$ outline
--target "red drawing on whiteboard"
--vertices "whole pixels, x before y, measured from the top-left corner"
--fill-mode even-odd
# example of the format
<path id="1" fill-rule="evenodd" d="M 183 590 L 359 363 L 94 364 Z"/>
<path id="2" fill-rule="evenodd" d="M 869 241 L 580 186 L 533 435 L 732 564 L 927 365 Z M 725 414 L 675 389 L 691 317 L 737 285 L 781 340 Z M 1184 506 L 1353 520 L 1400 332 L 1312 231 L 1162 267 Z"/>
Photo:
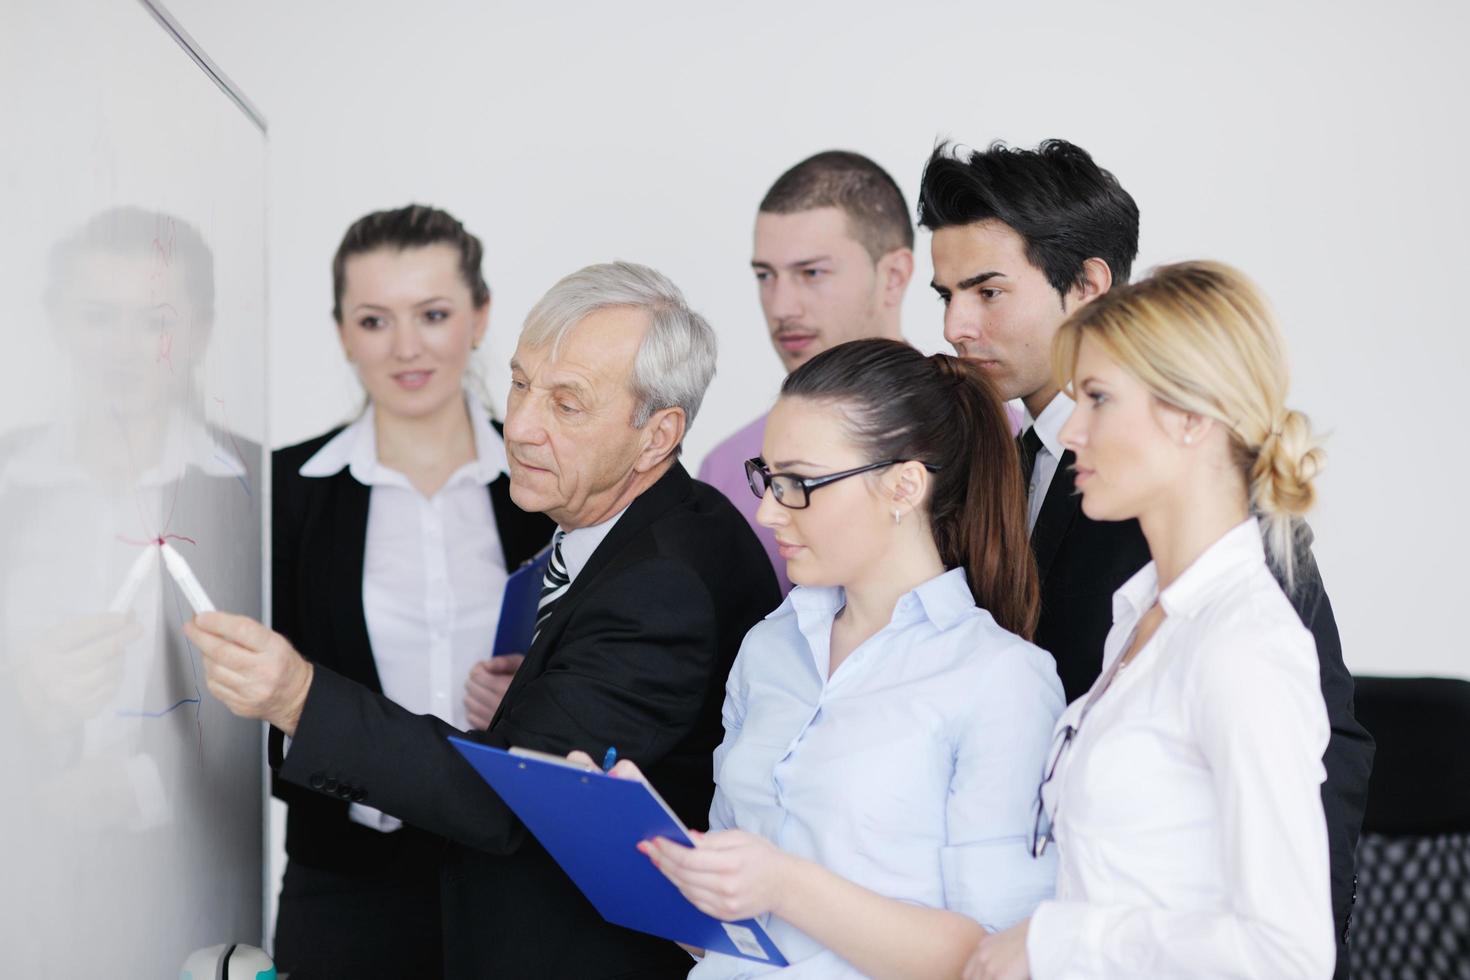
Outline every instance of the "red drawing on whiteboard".
<path id="1" fill-rule="evenodd" d="M 152 278 L 156 278 L 172 265 L 176 244 L 176 227 L 173 219 L 160 217 L 155 224 L 155 235 L 152 241 L 152 247 L 158 266 Z"/>

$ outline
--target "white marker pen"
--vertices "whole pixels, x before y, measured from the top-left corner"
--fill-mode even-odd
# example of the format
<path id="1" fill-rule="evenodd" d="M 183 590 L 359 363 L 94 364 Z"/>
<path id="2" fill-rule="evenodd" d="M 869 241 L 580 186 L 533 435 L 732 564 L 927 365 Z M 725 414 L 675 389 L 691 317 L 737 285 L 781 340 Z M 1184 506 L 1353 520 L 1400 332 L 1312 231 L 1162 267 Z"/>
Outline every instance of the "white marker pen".
<path id="1" fill-rule="evenodd" d="M 148 575 L 157 565 L 156 547 L 150 543 L 138 556 L 108 607 L 110 613 L 123 613 L 129 611 L 137 595 Z"/>
<path id="2" fill-rule="evenodd" d="M 196 613 L 214 611 L 215 607 L 207 595 L 182 555 L 168 543 L 164 542 L 161 546 L 164 563 L 185 597 Z"/>

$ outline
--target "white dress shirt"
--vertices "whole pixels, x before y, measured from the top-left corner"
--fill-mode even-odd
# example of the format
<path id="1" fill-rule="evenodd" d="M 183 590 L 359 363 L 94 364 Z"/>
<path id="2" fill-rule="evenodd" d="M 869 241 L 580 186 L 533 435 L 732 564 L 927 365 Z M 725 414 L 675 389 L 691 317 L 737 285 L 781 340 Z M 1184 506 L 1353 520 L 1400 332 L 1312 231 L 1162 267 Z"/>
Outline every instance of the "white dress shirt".
<path id="1" fill-rule="evenodd" d="M 1034 530 L 1041 508 L 1065 450 L 1060 439 L 1060 432 L 1075 408 L 1075 403 L 1067 394 L 1059 392 L 1034 420 L 1027 411 L 1021 425 L 1022 434 L 1028 427 L 1034 428 L 1041 442 L 1041 447 L 1037 453 L 1031 479 L 1027 489 L 1028 499 L 1028 530 Z"/>
<path id="2" fill-rule="evenodd" d="M 890 623 L 851 653 L 828 678 L 831 628 L 846 599 L 841 588 L 795 588 L 780 607 L 747 634 L 728 681 L 723 711 L 725 737 L 714 758 L 716 788 L 709 819 L 713 830 L 737 828 L 761 835 L 779 847 L 888 897 L 929 907 L 952 909 L 998 929 L 1025 918 L 1054 887 L 1054 855 L 1034 861 L 1028 850 L 1036 790 L 1054 721 L 1064 704 L 1052 657 L 1001 627 L 975 604 L 962 569 L 955 569 L 929 580 L 900 598 Z M 794 978 L 845 978 L 861 976 L 850 964 L 780 919 L 770 917 L 766 928 L 792 964 L 782 975 Z M 772 969 L 750 961 L 711 952 L 691 973 L 691 980 L 756 976 Z"/>
<path id="3" fill-rule="evenodd" d="M 626 511 L 626 507 L 600 524 L 562 531 L 562 559 L 565 565 L 569 582 L 574 582 L 593 554 Z"/>
<path id="4" fill-rule="evenodd" d="M 330 477 L 346 467 L 356 481 L 371 488 L 365 544 L 362 600 L 369 640 L 384 695 L 413 712 L 433 715 L 463 730 L 468 726 L 464 702 L 468 673 L 475 662 L 490 658 L 508 571 L 487 486 L 508 470 L 503 442 L 490 425 L 488 411 L 468 392 L 467 405 L 477 457 L 456 470 L 432 497 L 424 497 L 404 475 L 378 461 L 373 406 L 320 449 L 298 470 L 304 477 Z M 352 803 L 348 814 L 354 821 L 384 831 L 396 830 L 402 822 L 370 807 Z"/>
<path id="5" fill-rule="evenodd" d="M 1114 623 L 1104 650 L 1104 679 L 1156 597 L 1166 615 L 1154 635 L 1093 705 L 1043 793 L 1061 855 L 1056 900 L 1041 903 L 1031 922 L 1027 946 L 1033 978 L 1202 977 L 1330 977 L 1335 960 L 1326 829 L 1320 793 L 1329 729 L 1314 642 L 1268 569 L 1257 523 L 1251 518 L 1225 534 L 1159 595 L 1154 563 L 1143 567 L 1114 596 Z M 1076 722 L 1086 698 L 1072 702 L 1057 728 Z"/>

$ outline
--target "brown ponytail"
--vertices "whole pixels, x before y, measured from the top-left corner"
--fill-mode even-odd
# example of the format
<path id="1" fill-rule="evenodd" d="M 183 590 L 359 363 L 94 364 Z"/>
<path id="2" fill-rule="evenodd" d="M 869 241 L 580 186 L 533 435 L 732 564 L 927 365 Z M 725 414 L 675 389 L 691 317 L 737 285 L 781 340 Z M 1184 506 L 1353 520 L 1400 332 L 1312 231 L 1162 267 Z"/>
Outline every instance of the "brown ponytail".
<path id="1" fill-rule="evenodd" d="M 1000 626 L 1030 640 L 1039 614 L 1039 580 L 1027 533 L 1025 497 L 1017 453 L 1004 406 L 982 371 L 962 359 L 940 354 L 929 358 L 899 341 L 872 339 L 842 344 L 818 355 L 787 377 L 781 394 L 841 402 L 853 438 L 872 459 L 913 460 L 937 468 L 927 510 L 937 550 L 946 567 L 964 567 L 976 604 L 988 611 Z"/>

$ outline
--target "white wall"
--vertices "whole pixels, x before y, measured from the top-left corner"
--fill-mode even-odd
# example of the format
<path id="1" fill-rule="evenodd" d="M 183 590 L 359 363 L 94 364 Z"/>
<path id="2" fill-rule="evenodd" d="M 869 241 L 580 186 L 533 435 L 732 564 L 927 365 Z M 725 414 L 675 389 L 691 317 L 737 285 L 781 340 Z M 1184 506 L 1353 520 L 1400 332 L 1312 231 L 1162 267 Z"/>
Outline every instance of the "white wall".
<path id="1" fill-rule="evenodd" d="M 449 208 L 486 241 L 495 308 L 483 366 L 502 400 L 504 364 L 523 313 L 556 278 L 586 263 L 621 256 L 667 271 L 714 323 L 722 340 L 720 371 L 689 441 L 690 461 L 763 408 L 781 379 L 766 342 L 747 262 L 753 210 L 771 179 L 805 154 L 838 145 L 864 151 L 892 170 L 912 203 L 922 163 L 937 136 L 979 145 L 999 137 L 1024 146 L 1057 135 L 1086 146 L 1137 198 L 1144 220 L 1139 268 L 1183 257 L 1218 257 L 1247 269 L 1276 301 L 1293 351 L 1295 403 L 1331 434 L 1316 547 L 1354 672 L 1470 674 L 1456 619 L 1465 576 L 1456 570 L 1470 542 L 1457 503 L 1467 472 L 1456 411 L 1470 350 L 1461 286 L 1470 261 L 1470 193 L 1463 173 L 1470 144 L 1470 70 L 1460 48 L 1470 26 L 1470 7 L 1436 1 L 1195 4 L 1171 2 L 945 3 L 543 3 L 531 5 L 353 0 L 229 5 L 173 0 L 174 12 L 265 112 L 270 121 L 272 442 L 281 446 L 343 419 L 357 399 L 329 323 L 331 254 L 346 224 L 366 211 L 419 199 Z M 940 307 L 928 290 L 927 236 L 921 233 L 916 283 L 904 311 L 911 341 L 941 350 Z"/>

